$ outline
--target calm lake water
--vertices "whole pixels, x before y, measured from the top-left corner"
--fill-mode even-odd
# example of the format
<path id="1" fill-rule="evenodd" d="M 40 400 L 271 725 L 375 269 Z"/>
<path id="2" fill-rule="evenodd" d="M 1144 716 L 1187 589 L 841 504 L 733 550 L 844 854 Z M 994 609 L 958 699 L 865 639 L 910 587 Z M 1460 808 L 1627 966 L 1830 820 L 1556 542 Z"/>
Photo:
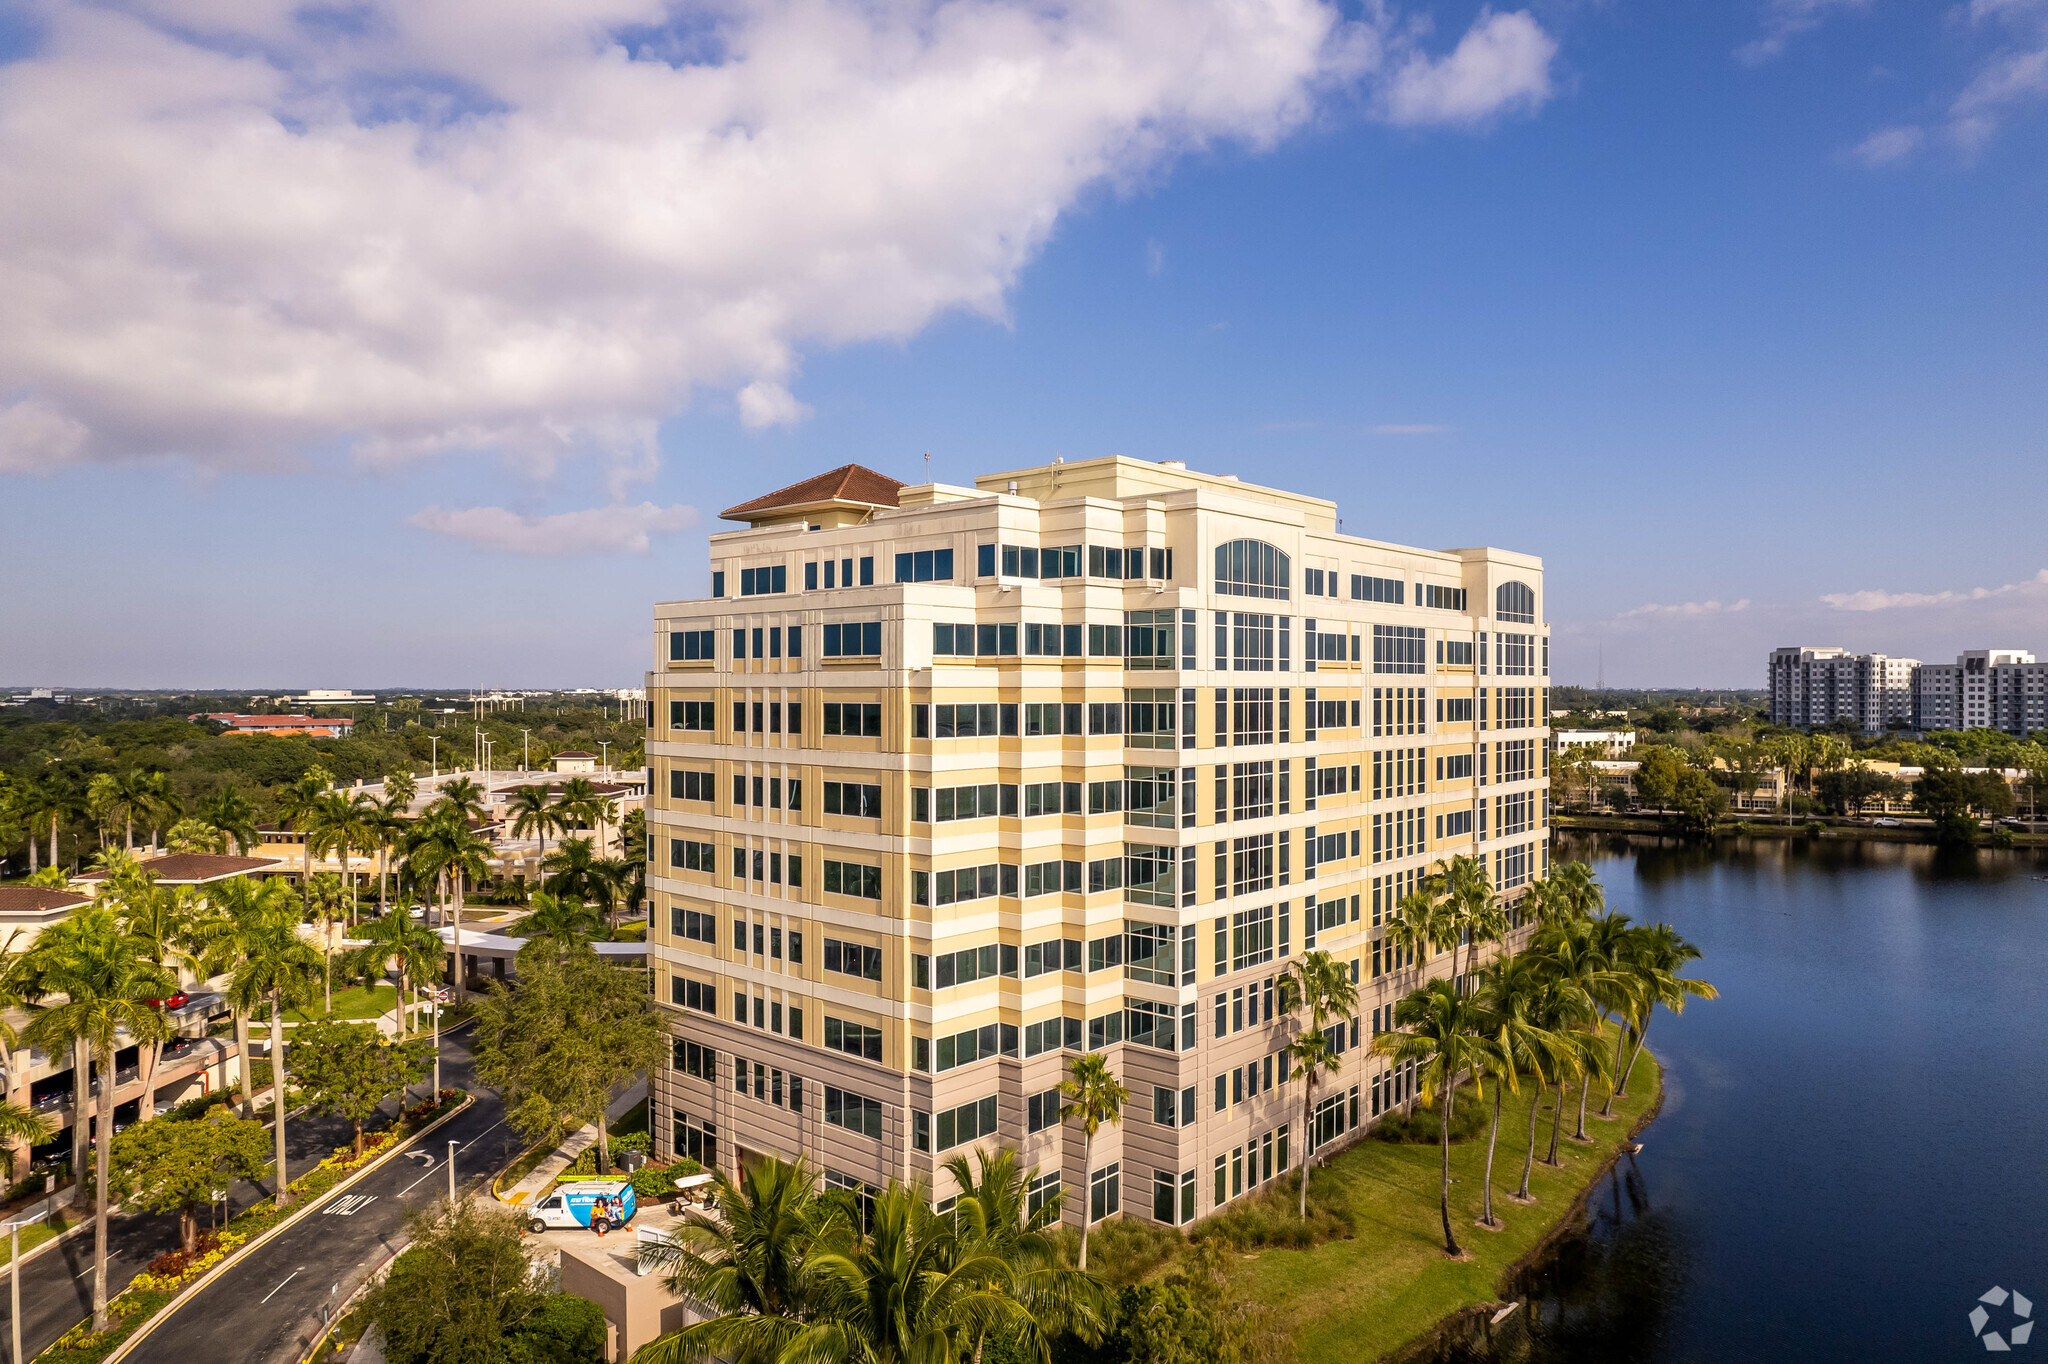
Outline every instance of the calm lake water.
<path id="1" fill-rule="evenodd" d="M 1591 1233 L 1525 1290 L 1535 1293 L 1537 1340 L 1519 1359 L 1594 1364 L 1813 1360 L 1932 1361 L 1984 1358 L 1968 1314 L 1993 1285 L 2021 1292 L 2048 1318 L 2048 880 L 2048 856 L 2030 852 L 1951 854 L 1913 845 L 1745 841 L 1687 848 L 1653 839 L 1560 835 L 1559 855 L 1593 862 L 1612 904 L 1638 921 L 1669 921 L 1706 952 L 1695 972 L 1719 986 L 1722 997 L 1652 1023 L 1649 1046 L 1667 1063 L 1667 1098 L 1638 1155 L 1593 1197 Z M 2048 1356 L 2048 1324 L 2011 1354 Z M 2017 1324 L 2011 1304 L 1990 1311 L 1990 1331 Z"/>

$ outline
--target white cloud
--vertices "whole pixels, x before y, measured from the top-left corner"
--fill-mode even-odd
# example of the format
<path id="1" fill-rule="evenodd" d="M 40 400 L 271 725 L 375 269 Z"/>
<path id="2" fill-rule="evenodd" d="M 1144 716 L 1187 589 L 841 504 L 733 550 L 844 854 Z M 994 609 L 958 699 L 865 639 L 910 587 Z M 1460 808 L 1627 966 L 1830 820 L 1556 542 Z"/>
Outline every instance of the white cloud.
<path id="1" fill-rule="evenodd" d="M 743 387 L 736 396 L 739 415 L 743 426 L 753 431 L 777 425 L 796 425 L 812 414 L 809 406 L 801 403 L 781 384 L 757 380 Z"/>
<path id="2" fill-rule="evenodd" d="M 949 310 L 1002 318 L 1008 289 L 1089 187 L 1144 185 L 1183 155 L 1225 142 L 1264 149 L 1306 121 L 1333 90 L 1355 89 L 1397 122 L 1462 124 L 1543 102 L 1554 43 L 1529 16 L 1482 14 L 1448 58 L 1430 63 L 1404 20 L 1377 2 L 1347 21 L 1335 0 L 1106 0 L 1076 7 L 997 0 L 677 0 L 366 0 L 339 10 L 278 0 L 142 0 L 127 10 L 83 0 L 44 0 L 33 52 L 0 68 L 0 388 L 14 404 L 6 468 L 172 455 L 212 467 L 289 467 L 309 451 L 342 446 L 384 464 L 456 449 L 497 449 L 534 474 L 573 454 L 605 462 L 612 492 L 653 469 L 652 429 L 702 388 L 730 392 L 749 427 L 802 419 L 789 385 L 803 348 L 909 337 Z"/>
<path id="3" fill-rule="evenodd" d="M 1615 619 L 1628 619 L 1642 617 L 1698 617 L 1746 611 L 1752 603 L 1746 597 L 1726 606 L 1717 600 L 1671 604 L 1648 604 L 1618 613 Z"/>
<path id="4" fill-rule="evenodd" d="M 1872 134 L 1851 150 L 1850 155 L 1864 165 L 1875 168 L 1898 163 L 1910 157 L 1922 144 L 1925 136 L 1923 130 L 1914 126 L 1907 125 L 1887 128 Z"/>
<path id="5" fill-rule="evenodd" d="M 1154 238 L 1145 243 L 1145 268 L 1148 275 L 1156 277 L 1162 274 L 1166 263 L 1166 255 L 1164 246 Z"/>
<path id="6" fill-rule="evenodd" d="M 678 532 L 695 526 L 700 518 L 696 509 L 685 505 L 662 507 L 645 502 L 542 516 L 528 516 L 497 506 L 462 508 L 428 507 L 408 519 L 411 525 L 491 549 L 517 554 L 565 557 L 596 554 L 649 552 L 651 536 Z"/>
<path id="7" fill-rule="evenodd" d="M 1420 53 L 1411 53 L 1397 71 L 1386 98 L 1387 117 L 1396 124 L 1475 124 L 1500 113 L 1539 107 L 1552 93 L 1550 70 L 1558 44 L 1527 11 L 1499 13 L 1483 10 L 1452 52 L 1437 60 Z"/>
<path id="8" fill-rule="evenodd" d="M 1444 425 L 1428 424 L 1381 424 L 1372 428 L 1373 434 L 1385 436 L 1414 436 L 1444 434 L 1450 432 L 1455 428 Z"/>
<path id="9" fill-rule="evenodd" d="M 1947 606 L 2022 593 L 2033 594 L 2048 587 L 2048 569 L 2043 569 L 2032 578 L 1994 588 L 1979 587 L 1963 591 L 1947 590 L 1930 593 L 1897 593 L 1874 589 L 1821 595 L 1820 601 L 1834 610 L 1856 612 L 1872 612 L 1933 606 Z"/>
<path id="10" fill-rule="evenodd" d="M 0 473 L 45 473 L 78 460 L 90 434 L 78 421 L 38 401 L 22 401 L 0 408 Z"/>
<path id="11" fill-rule="evenodd" d="M 1759 37 L 1737 48 L 1734 55 L 1745 65 L 1758 66 L 1783 55 L 1794 37 L 1817 28 L 1834 12 L 1867 9 L 1868 0 L 1770 0 L 1765 9 L 1763 32 Z"/>

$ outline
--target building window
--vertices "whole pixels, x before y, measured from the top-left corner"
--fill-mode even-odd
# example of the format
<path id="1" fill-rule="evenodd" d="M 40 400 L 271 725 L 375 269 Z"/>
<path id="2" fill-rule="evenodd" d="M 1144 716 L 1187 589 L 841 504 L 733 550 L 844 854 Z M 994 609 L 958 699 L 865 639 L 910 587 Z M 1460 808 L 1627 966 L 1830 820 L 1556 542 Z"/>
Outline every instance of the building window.
<path id="1" fill-rule="evenodd" d="M 696 631 L 680 631 L 671 633 L 669 658 L 673 661 L 712 661 L 715 657 L 714 631 L 709 630 Z"/>
<path id="2" fill-rule="evenodd" d="M 1377 673 L 1422 673 L 1427 662 L 1425 629 L 1416 627 L 1374 625 L 1373 630 L 1373 671 Z"/>
<path id="3" fill-rule="evenodd" d="M 1355 600 L 1399 605 L 1404 604 L 1405 584 L 1400 580 L 1361 575 L 1352 575 L 1350 580 L 1351 598 Z"/>
<path id="4" fill-rule="evenodd" d="M 827 657 L 850 657 L 879 656 L 881 652 L 881 626 L 879 621 L 826 624 L 823 628 L 823 654 Z"/>
<path id="5" fill-rule="evenodd" d="M 825 1122 L 878 1140 L 882 1134 L 882 1106 L 879 1101 L 827 1086 L 825 1090 Z"/>
<path id="6" fill-rule="evenodd" d="M 946 549 L 897 553 L 895 557 L 896 583 L 942 581 L 951 581 L 953 577 L 953 550 Z"/>
<path id="7" fill-rule="evenodd" d="M 787 592 L 787 565 L 775 565 L 751 569 L 741 569 L 741 596 L 780 594 Z"/>
<path id="8" fill-rule="evenodd" d="M 1218 594 L 1286 600 L 1290 597 L 1291 561 L 1289 556 L 1272 545 L 1249 539 L 1240 539 L 1217 546 L 1215 554 L 1215 590 Z"/>
<path id="9" fill-rule="evenodd" d="M 1101 1169 L 1091 1172 L 1090 1179 L 1089 1221 L 1094 1222 L 1116 1214 L 1120 1209 L 1120 1162 L 1114 1162 Z"/>
<path id="10" fill-rule="evenodd" d="M 881 899 L 881 867 L 828 860 L 824 864 L 824 888 L 826 892 L 876 900 Z"/>
<path id="11" fill-rule="evenodd" d="M 1535 593 L 1529 586 L 1516 580 L 1501 584 L 1496 590 L 1495 615 L 1498 620 L 1533 624 L 1535 620 Z"/>

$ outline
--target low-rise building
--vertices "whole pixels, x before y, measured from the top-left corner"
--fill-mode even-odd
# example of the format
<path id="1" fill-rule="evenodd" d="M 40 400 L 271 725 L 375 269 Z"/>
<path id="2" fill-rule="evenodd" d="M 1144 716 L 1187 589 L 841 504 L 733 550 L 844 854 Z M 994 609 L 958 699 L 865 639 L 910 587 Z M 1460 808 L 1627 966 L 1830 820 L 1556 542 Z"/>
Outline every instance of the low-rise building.
<path id="1" fill-rule="evenodd" d="M 1636 730 L 1565 730 L 1561 729 L 1554 732 L 1554 741 L 1558 750 L 1579 747 L 1596 747 L 1607 759 L 1621 759 L 1636 744 Z"/>
<path id="2" fill-rule="evenodd" d="M 221 724 L 228 734 L 267 734 L 335 738 L 346 738 L 352 733 L 354 720 L 346 717 L 335 718 L 285 714 L 249 715 L 229 713 L 204 713 L 191 716 L 193 721 L 206 720 Z"/>

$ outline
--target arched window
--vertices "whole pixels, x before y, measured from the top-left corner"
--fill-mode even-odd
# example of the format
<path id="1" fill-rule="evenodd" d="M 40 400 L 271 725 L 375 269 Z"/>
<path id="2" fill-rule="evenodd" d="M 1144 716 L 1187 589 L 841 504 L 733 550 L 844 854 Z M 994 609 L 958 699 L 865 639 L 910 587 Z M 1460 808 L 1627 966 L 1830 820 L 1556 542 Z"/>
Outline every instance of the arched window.
<path id="1" fill-rule="evenodd" d="M 1270 544 L 1248 539 L 1241 539 L 1219 545 L 1216 550 L 1215 591 L 1220 594 L 1286 600 L 1290 597 L 1291 558 Z"/>
<path id="2" fill-rule="evenodd" d="M 1533 624 L 1535 620 L 1535 595 L 1532 588 L 1518 580 L 1500 584 L 1496 591 L 1495 617 L 1499 620 Z"/>

